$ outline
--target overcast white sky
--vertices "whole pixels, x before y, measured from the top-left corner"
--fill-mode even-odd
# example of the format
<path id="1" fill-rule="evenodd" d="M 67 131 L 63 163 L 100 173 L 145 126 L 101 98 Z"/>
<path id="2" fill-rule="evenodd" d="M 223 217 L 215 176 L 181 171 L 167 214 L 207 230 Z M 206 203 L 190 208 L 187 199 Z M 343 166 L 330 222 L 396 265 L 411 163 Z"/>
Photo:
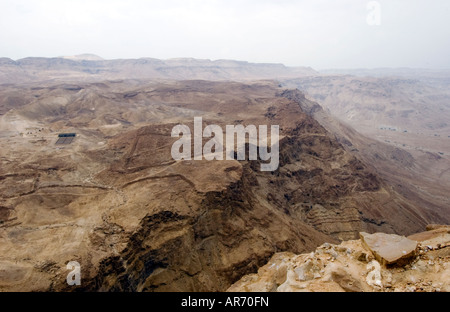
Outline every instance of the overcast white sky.
<path id="1" fill-rule="evenodd" d="M 372 27 L 367 23 L 368 9 L 366 0 L 194 0 L 29 0 L 0 0 L 0 56 L 15 59 L 31 56 L 43 56 L 48 57 L 92 53 L 107 59 L 151 57 L 163 59 L 178 57 L 190 57 L 208 59 L 234 59 L 255 62 L 283 63 L 290 66 L 310 66 L 317 69 L 334 68 L 415 67 L 450 68 L 450 0 L 379 0 L 382 24 Z"/>

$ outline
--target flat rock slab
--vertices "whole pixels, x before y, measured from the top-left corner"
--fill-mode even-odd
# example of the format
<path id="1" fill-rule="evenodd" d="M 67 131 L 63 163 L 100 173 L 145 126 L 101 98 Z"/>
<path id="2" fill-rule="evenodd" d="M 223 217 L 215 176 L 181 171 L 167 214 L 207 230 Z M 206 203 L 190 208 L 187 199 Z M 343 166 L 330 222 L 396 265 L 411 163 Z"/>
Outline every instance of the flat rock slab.
<path id="1" fill-rule="evenodd" d="M 393 234 L 378 233 L 372 234 L 361 232 L 360 237 L 364 246 L 370 250 L 378 261 L 384 266 L 395 265 L 403 265 L 409 262 L 411 258 L 415 257 L 418 245 L 416 241 L 406 238 L 406 237 Z"/>

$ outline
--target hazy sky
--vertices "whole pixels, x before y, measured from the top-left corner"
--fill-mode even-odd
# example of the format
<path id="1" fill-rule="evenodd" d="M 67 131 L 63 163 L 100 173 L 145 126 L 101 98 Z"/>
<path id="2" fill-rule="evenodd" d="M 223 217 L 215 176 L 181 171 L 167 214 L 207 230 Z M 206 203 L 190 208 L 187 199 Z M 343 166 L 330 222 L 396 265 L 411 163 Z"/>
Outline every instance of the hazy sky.
<path id="1" fill-rule="evenodd" d="M 372 7 L 369 11 L 365 0 L 223 0 L 162 0 L 0 0 L 0 56 L 15 59 L 31 56 L 43 56 L 48 57 L 92 53 L 107 59 L 151 57 L 163 59 L 179 57 L 190 57 L 208 59 L 234 59 L 255 62 L 267 62 L 282 63 L 292 66 L 310 66 L 317 69 L 332 68 L 415 67 L 450 68 L 450 0 L 379 0 L 380 14 Z M 381 16 L 379 25 L 372 25 L 377 16 Z"/>

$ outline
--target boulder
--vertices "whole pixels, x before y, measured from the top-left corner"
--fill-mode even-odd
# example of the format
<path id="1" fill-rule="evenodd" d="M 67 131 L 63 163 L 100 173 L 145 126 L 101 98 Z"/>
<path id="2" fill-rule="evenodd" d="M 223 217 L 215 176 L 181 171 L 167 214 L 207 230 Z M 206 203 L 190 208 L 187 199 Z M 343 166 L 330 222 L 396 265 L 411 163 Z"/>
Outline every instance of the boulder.
<path id="1" fill-rule="evenodd" d="M 399 265 L 403 265 L 409 262 L 416 254 L 418 243 L 415 241 L 402 236 L 391 234 L 380 233 L 370 234 L 361 231 L 360 236 L 361 240 L 364 246 L 372 252 L 377 261 L 379 261 L 383 266 Z"/>

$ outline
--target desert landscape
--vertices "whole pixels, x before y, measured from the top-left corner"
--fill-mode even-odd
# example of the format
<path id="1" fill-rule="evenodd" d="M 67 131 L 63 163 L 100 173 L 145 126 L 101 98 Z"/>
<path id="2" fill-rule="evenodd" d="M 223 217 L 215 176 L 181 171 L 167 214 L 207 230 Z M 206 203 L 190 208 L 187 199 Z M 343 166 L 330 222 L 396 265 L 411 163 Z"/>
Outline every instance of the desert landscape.
<path id="1" fill-rule="evenodd" d="M 0 291 L 304 291 L 449 291 L 449 227 L 430 224 L 450 224 L 450 124 L 450 71 L 405 72 L 401 70 L 352 72 L 317 71 L 309 67 L 290 67 L 278 64 L 184 58 L 162 60 L 149 58 L 105 60 L 95 55 L 86 54 L 70 57 L 10 59 L 0 58 Z M 171 134 L 173 126 L 183 124 L 193 129 L 194 117 L 201 117 L 205 125 L 280 125 L 279 169 L 269 172 L 260 171 L 261 160 L 173 160 L 170 148 L 176 140 Z M 383 263 L 367 241 L 366 233 L 383 233 L 416 241 L 409 260 L 398 268 L 377 267 L 376 263 Z M 82 283 L 75 287 L 67 284 L 67 263 L 77 261 L 81 265 Z M 366 279 L 369 274 L 379 276 L 379 283 Z M 68 134 L 75 134 L 70 140 L 58 140 Z"/>

